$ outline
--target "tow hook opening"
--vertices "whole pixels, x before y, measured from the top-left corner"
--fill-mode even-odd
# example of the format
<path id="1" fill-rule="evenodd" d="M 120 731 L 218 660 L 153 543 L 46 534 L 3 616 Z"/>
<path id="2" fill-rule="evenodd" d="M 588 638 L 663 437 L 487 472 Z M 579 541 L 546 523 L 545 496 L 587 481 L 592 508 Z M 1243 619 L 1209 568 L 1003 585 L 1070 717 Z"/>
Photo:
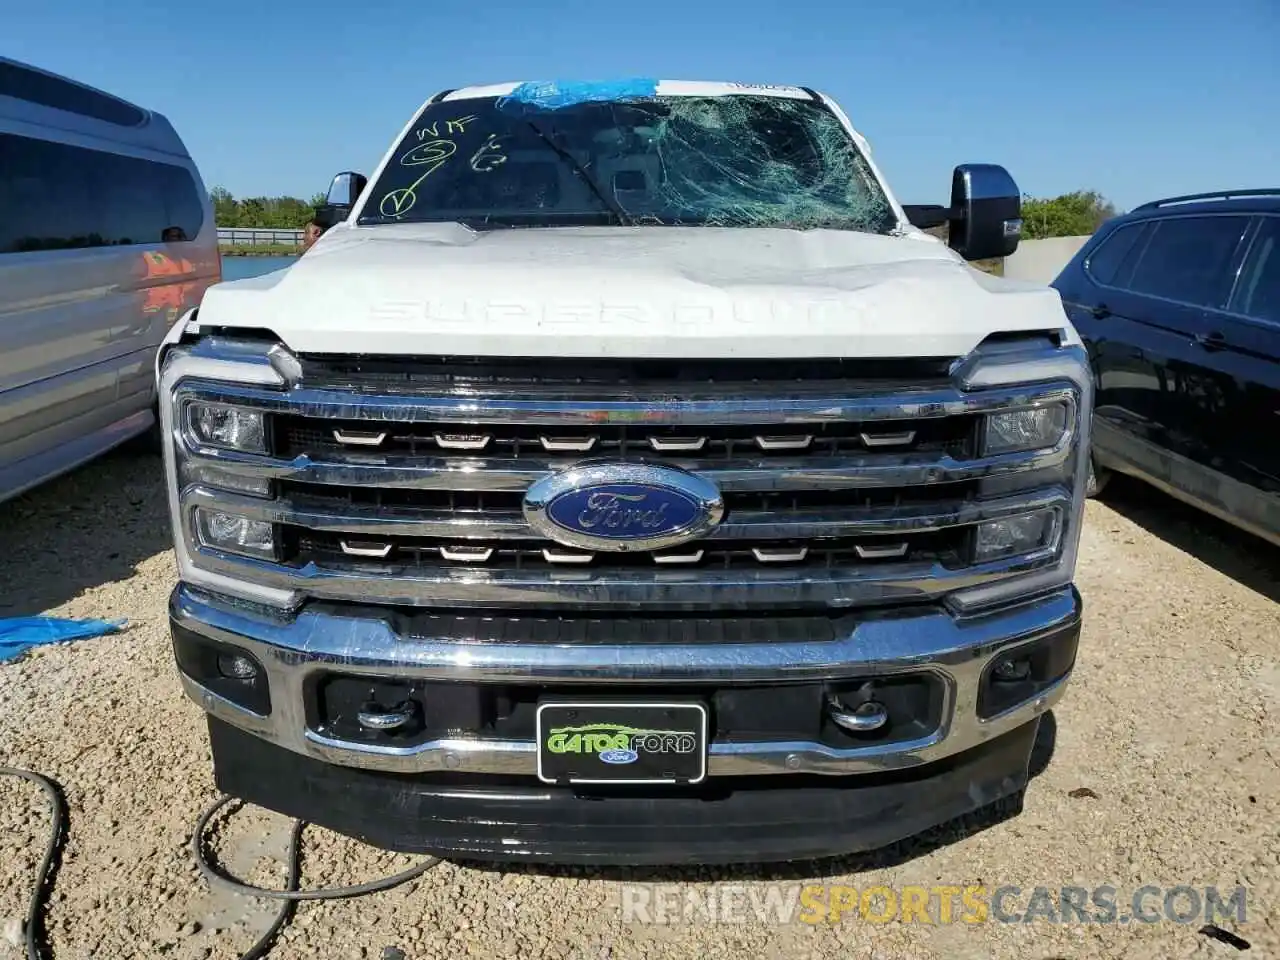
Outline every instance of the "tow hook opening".
<path id="1" fill-rule="evenodd" d="M 853 733 L 867 733 L 877 731 L 888 723 L 888 711 L 883 704 L 875 700 L 865 700 L 856 707 L 851 709 L 845 707 L 835 695 L 827 694 L 827 712 L 835 724 L 843 729 Z"/>
<path id="2" fill-rule="evenodd" d="M 823 700 L 824 723 L 831 732 L 828 742 L 894 742 L 912 740 L 927 736 L 939 727 L 944 692 L 937 678 L 926 673 L 891 677 L 860 678 L 826 684 Z"/>
<path id="3" fill-rule="evenodd" d="M 989 719 L 1039 696 L 1069 673 L 1073 667 L 1078 644 L 1079 624 L 1072 628 L 1061 630 L 1027 644 L 999 653 L 991 659 L 982 675 L 978 700 L 978 714 L 981 719 Z"/>

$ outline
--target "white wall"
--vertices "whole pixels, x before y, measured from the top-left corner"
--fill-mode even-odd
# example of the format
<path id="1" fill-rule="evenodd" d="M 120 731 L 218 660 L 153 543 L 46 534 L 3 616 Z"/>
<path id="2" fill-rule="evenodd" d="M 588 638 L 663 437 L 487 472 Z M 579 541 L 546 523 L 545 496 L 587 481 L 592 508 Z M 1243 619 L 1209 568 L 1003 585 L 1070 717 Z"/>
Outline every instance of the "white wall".
<path id="1" fill-rule="evenodd" d="M 1077 236 L 1030 240 L 1022 240 L 1012 256 L 1005 258 L 1003 273 L 1004 277 L 1047 284 L 1052 282 L 1075 254 L 1090 237 Z"/>

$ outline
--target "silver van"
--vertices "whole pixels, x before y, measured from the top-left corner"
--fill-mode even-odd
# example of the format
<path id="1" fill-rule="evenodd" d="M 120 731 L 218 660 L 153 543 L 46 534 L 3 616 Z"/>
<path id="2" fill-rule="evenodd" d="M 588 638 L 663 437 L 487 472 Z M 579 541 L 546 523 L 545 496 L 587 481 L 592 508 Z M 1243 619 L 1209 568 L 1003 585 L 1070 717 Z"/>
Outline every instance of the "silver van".
<path id="1" fill-rule="evenodd" d="M 7 499 L 155 427 L 154 357 L 167 330 L 221 275 L 212 207 L 197 170 L 175 130 L 164 117 L 88 86 L 0 57 L 0 500 Z"/>

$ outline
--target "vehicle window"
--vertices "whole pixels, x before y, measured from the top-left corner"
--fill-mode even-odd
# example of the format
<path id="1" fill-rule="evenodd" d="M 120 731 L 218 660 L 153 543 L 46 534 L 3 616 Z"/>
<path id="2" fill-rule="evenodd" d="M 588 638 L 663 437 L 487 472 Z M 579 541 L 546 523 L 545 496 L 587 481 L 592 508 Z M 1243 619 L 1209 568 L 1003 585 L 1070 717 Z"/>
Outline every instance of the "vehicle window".
<path id="1" fill-rule="evenodd" d="M 103 154 L 95 161 L 100 167 L 103 180 L 111 186 L 102 194 L 98 204 L 99 227 L 106 242 L 119 244 L 149 242 L 160 239 L 154 226 L 167 220 L 164 197 L 156 177 L 143 178 L 131 175 L 132 168 L 138 161 L 133 158 Z"/>
<path id="2" fill-rule="evenodd" d="M 0 243 L 0 253 L 193 240 L 203 224 L 203 205 L 191 174 L 182 167 L 24 137 L 0 134 Z"/>
<path id="3" fill-rule="evenodd" d="M 1248 221 L 1247 216 L 1207 216 L 1203 217 L 1181 217 L 1159 220 L 1127 286 L 1134 291 L 1199 306 L 1221 306 L 1230 288 L 1230 269 L 1237 247 Z"/>
<path id="4" fill-rule="evenodd" d="M 1257 319 L 1280 325 L 1280 218 L 1265 217 L 1252 245 L 1247 261 L 1243 267 L 1232 307 L 1234 311 Z"/>
<path id="5" fill-rule="evenodd" d="M 1115 230 L 1090 254 L 1086 266 L 1088 272 L 1096 282 L 1108 285 L 1115 283 L 1122 266 L 1132 259 L 1130 255 L 1136 253 L 1135 244 L 1147 224 L 1136 223 L 1122 226 Z"/>
<path id="6" fill-rule="evenodd" d="M 146 115 L 138 108 L 122 100 L 66 80 L 12 62 L 0 62 L 0 94 L 124 126 L 136 126 L 144 121 Z"/>
<path id="7" fill-rule="evenodd" d="M 832 113 L 813 101 L 756 96 L 650 97 L 632 100 L 586 103 L 543 111 L 499 98 L 478 98 L 429 104 L 414 123 L 369 191 L 360 224 L 459 220 L 475 228 L 619 223 L 749 227 L 834 228 L 886 233 L 897 224 L 884 194 L 851 137 Z"/>

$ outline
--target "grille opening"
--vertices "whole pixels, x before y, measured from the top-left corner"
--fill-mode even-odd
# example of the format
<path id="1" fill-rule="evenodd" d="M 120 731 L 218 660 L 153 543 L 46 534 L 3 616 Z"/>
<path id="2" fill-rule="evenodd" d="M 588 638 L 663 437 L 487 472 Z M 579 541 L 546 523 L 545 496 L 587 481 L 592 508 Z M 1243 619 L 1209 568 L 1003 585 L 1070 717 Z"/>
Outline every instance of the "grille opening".
<path id="1" fill-rule="evenodd" d="M 616 570 L 673 571 L 707 571 L 741 569 L 785 571 L 799 569 L 810 571 L 904 563 L 937 562 L 948 567 L 961 566 L 969 555 L 969 530 L 963 527 L 902 535 L 851 538 L 701 541 L 666 550 L 625 553 L 573 551 L 548 541 L 470 540 L 464 545 L 480 559 L 471 561 L 453 556 L 454 541 L 436 538 L 379 537 L 377 543 L 391 548 L 382 556 L 371 556 L 365 545 L 369 538 L 296 528 L 285 528 L 285 561 L 301 565 L 312 562 L 322 566 L 365 566 L 384 569 L 554 571 L 591 573 Z M 591 555 L 589 563 L 559 563 L 548 559 L 543 550 Z M 906 543 L 906 550 L 895 556 L 865 555 L 858 550 Z M 697 561 L 668 565 L 656 562 L 654 556 L 699 554 Z M 789 553 L 796 559 L 772 561 L 762 558 Z M 343 548 L 343 541 L 362 552 L 354 554 Z"/>
<path id="2" fill-rule="evenodd" d="M 362 420 L 321 420 L 297 416 L 276 417 L 274 453 L 279 456 L 374 453 L 419 456 L 480 458 L 486 460 L 527 458 L 576 460 L 584 456 L 665 460 L 694 457 L 704 465 L 720 460 L 747 459 L 757 460 L 874 454 L 931 453 L 962 459 L 973 456 L 977 416 L 918 418 L 858 422 L 737 425 L 657 426 L 614 424 L 583 427 L 578 425 L 484 424 L 414 423 Z M 671 444 L 672 440 L 692 443 Z"/>
<path id="3" fill-rule="evenodd" d="M 359 405 L 307 406 L 300 395 L 275 404 L 270 418 L 276 463 L 270 492 L 281 509 L 281 540 L 280 577 L 313 598 L 367 605 L 393 618 L 398 611 L 375 602 L 380 596 L 433 619 L 423 630 L 473 630 L 479 643 L 496 630 L 523 630 L 493 617 L 454 616 L 543 605 L 540 616 L 516 617 L 546 641 L 611 618 L 620 625 L 644 614 L 678 633 L 696 618 L 696 630 L 726 637 L 750 610 L 769 610 L 769 621 L 874 606 L 935 603 L 945 592 L 1006 574 L 1005 568 L 973 572 L 972 525 L 954 526 L 966 506 L 1063 483 L 1062 467 L 1043 467 L 1034 458 L 993 462 L 983 477 L 934 483 L 928 478 L 969 473 L 979 445 L 980 411 L 1024 398 L 1021 386 L 955 406 L 936 401 L 960 396 L 947 374 L 951 360 L 875 360 L 757 361 L 327 357 L 306 356 L 303 383 L 364 395 Z M 719 481 L 725 506 L 724 523 L 739 525 L 671 549 L 628 553 L 576 550 L 555 545 L 523 517 L 527 487 L 538 479 L 587 459 L 679 466 Z M 430 417 L 429 396 L 480 404 L 508 400 L 499 423 L 447 423 L 404 416 Z M 723 410 L 720 423 L 645 422 L 647 407 L 694 399 L 706 400 L 700 411 Z M 768 421 L 788 398 L 801 399 L 811 418 L 850 412 L 862 421 Z M 636 416 L 603 423 L 593 415 L 616 397 Z M 941 530 L 919 530 L 912 524 L 925 515 L 939 515 Z M 550 610 L 581 613 L 576 620 L 555 617 Z M 817 621 L 802 629 L 823 634 Z"/>
<path id="4" fill-rule="evenodd" d="M 339 510 L 345 505 L 375 507 L 403 507 L 463 514 L 522 513 L 524 491 L 480 491 L 344 486 L 283 480 L 278 482 L 281 496 L 299 507 L 321 510 Z M 726 508 L 725 519 L 731 519 L 733 510 L 769 511 L 781 514 L 808 508 L 837 507 L 843 508 L 884 507 L 975 500 L 982 481 L 967 480 L 892 488 L 888 487 L 783 491 L 725 492 L 723 496 Z"/>
<path id="5" fill-rule="evenodd" d="M 379 678 L 328 670 L 312 675 L 304 686 L 303 699 L 308 727 L 324 735 L 354 742 L 404 746 L 455 735 L 461 730 L 478 739 L 535 740 L 537 710 L 540 701 L 610 699 L 618 697 L 618 685 L 448 682 Z M 891 721 L 877 733 L 860 735 L 861 743 L 908 740 L 927 735 L 940 724 L 946 695 L 941 679 L 932 673 L 918 672 L 890 677 L 856 678 L 829 685 L 822 682 L 753 684 L 645 684 L 646 695 L 654 700 L 699 701 L 708 708 L 708 733 L 713 742 L 810 741 L 848 747 L 852 737 L 830 722 L 825 704 L 828 692 L 840 694 L 848 705 L 873 696 L 887 706 Z M 411 723 L 390 733 L 364 730 L 355 718 L 370 705 L 408 707 Z"/>
<path id="6" fill-rule="evenodd" d="M 946 384 L 954 358 L 680 359 L 429 357 L 360 356 L 313 354 L 299 356 L 303 383 L 309 386 L 333 386 L 357 389 L 396 389 L 417 390 L 479 386 L 602 386 L 617 389 L 642 388 L 655 391 L 661 387 L 674 396 L 685 396 L 692 389 L 722 385 L 763 386 L 777 390 L 788 385 L 805 388 L 838 385 L 844 391 L 865 389 L 884 390 L 905 386 L 910 388 Z"/>
<path id="7" fill-rule="evenodd" d="M 623 635 L 630 642 L 661 644 L 679 641 L 679 637 L 695 631 L 699 642 L 831 642 L 853 629 L 853 620 L 847 611 L 816 614 L 810 607 L 772 607 L 766 617 L 739 610 L 716 610 L 693 613 L 686 610 L 595 609 L 580 613 L 534 608 L 510 607 L 482 614 L 327 600 L 309 602 L 306 608 L 339 616 L 386 620 L 398 635 L 405 638 L 486 641 L 558 642 L 568 637 L 583 643 L 613 643 Z"/>

